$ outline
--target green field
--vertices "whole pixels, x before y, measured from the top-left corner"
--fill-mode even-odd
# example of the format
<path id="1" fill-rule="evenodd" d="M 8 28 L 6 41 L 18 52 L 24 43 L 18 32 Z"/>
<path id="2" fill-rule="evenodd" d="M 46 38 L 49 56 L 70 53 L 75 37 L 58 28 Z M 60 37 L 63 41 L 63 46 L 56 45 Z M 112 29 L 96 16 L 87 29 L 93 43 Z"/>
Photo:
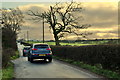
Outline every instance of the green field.
<path id="1" fill-rule="evenodd" d="M 68 45 L 75 46 L 79 46 L 92 45 L 98 45 L 107 44 L 105 45 L 110 44 L 119 44 L 119 40 L 115 40 L 117 39 L 113 40 L 115 39 L 111 40 L 89 40 L 83 41 L 73 42 L 75 41 L 69 42 L 60 42 L 61 45 Z M 46 41 L 44 42 L 50 45 L 55 45 L 55 42 L 52 42 Z M 42 43 L 42 41 L 29 41 L 29 43 Z M 28 41 L 27 40 L 27 42 L 28 42 Z"/>
<path id="2" fill-rule="evenodd" d="M 59 44 L 63 45 L 67 45 L 76 46 L 80 46 L 91 45 L 95 45 L 93 44 L 83 44 L 78 42 L 74 43 L 66 43 L 62 42 Z M 55 42 L 44 42 L 50 45 L 55 45 Z M 43 43 L 41 42 L 34 42 L 30 41 L 32 42 L 28 42 L 32 44 L 33 43 Z"/>

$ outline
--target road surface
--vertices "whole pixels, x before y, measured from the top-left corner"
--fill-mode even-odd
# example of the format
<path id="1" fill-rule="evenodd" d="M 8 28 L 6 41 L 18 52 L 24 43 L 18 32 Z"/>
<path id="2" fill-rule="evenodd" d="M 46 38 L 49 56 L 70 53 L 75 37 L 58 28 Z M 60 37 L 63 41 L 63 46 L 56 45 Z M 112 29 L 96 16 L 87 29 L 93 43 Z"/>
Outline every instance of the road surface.
<path id="1" fill-rule="evenodd" d="M 31 63 L 28 61 L 27 62 L 27 57 L 23 57 L 22 54 L 23 45 L 18 44 L 19 54 L 20 52 L 20 58 L 17 59 L 12 62 L 15 64 L 15 78 L 95 78 L 95 80 L 101 77 L 97 75 L 87 71 L 73 66 L 69 64 L 67 64 L 63 62 L 53 59 L 53 62 L 51 63 L 44 62 L 42 61 Z"/>

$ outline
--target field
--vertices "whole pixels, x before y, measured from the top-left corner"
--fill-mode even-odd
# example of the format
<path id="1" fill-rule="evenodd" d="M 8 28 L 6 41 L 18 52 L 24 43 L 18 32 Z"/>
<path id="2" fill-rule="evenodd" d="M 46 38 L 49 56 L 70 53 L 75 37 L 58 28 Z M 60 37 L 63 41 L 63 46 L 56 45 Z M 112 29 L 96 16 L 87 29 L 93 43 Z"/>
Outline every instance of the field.
<path id="1" fill-rule="evenodd" d="M 75 42 L 77 43 L 66 43 L 62 42 L 59 44 L 64 45 L 68 45 L 75 46 L 76 44 L 76 46 L 89 45 L 94 45 L 92 44 L 84 44 L 77 42 L 79 43 Z M 55 45 L 55 42 L 44 42 L 50 45 Z M 39 42 L 28 42 L 31 43 L 43 43 L 41 42 L 37 41 Z"/>
<path id="2" fill-rule="evenodd" d="M 80 46 L 93 45 L 101 45 L 105 44 L 103 45 L 107 44 L 105 45 L 112 44 L 119 44 L 119 39 L 104 39 L 106 40 L 100 39 L 102 40 L 88 40 L 74 41 L 60 41 L 60 44 L 63 45 L 67 45 L 76 46 Z M 55 45 L 55 42 L 51 41 L 46 41 L 44 42 L 50 45 Z M 28 41 L 26 42 L 33 43 L 42 43 L 42 41 Z"/>

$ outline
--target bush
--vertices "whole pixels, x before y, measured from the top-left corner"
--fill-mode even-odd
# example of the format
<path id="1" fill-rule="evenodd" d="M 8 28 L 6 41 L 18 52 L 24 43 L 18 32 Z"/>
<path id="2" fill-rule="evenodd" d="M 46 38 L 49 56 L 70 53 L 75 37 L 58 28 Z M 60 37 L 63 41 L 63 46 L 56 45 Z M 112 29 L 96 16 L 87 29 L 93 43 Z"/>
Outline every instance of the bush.
<path id="1" fill-rule="evenodd" d="M 101 67 L 105 69 L 113 70 L 114 71 L 119 71 L 120 73 L 120 55 L 118 49 L 120 46 L 120 45 L 90 45 L 88 46 L 51 46 L 53 54 L 54 55 L 62 58 L 75 60 L 76 61 L 81 61 L 88 64 L 92 65 L 101 64 Z"/>
<path id="2" fill-rule="evenodd" d="M 3 48 L 2 57 L 2 67 L 5 68 L 9 65 L 8 64 L 10 61 L 11 56 L 15 56 L 15 51 L 13 49 L 9 48 L 5 49 L 7 48 Z"/>
<path id="3" fill-rule="evenodd" d="M 16 33 L 11 30 L 12 29 L 7 28 L 3 27 L 5 28 L 2 28 L 2 47 L 7 48 L 11 48 L 15 50 L 17 50 L 16 39 L 16 35 L 17 37 Z"/>

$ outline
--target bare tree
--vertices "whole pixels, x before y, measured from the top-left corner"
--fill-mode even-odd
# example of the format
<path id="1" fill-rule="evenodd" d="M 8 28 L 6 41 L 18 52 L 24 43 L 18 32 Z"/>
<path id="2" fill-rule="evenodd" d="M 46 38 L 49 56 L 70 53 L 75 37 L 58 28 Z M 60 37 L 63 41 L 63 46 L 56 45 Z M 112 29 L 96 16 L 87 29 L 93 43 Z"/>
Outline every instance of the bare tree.
<path id="1" fill-rule="evenodd" d="M 6 9 L 4 8 L 0 10 L 2 13 L 1 15 L 3 16 L 1 17 L 0 18 L 1 21 L 0 22 L 4 24 L 1 25 L 3 25 L 2 30 L 2 43 L 3 47 L 9 48 L 7 47 L 15 49 L 16 51 L 17 47 L 16 42 L 17 34 L 20 29 L 20 26 L 22 26 L 23 21 L 24 23 L 23 19 L 24 17 L 20 9 L 19 8 L 13 9 L 9 8 L 11 9 Z"/>
<path id="2" fill-rule="evenodd" d="M 24 18 L 23 14 L 19 8 L 13 9 L 15 8 L 11 8 L 7 9 L 3 8 L 2 10 L 1 8 L 2 14 L 2 20 L 1 18 L 2 22 L 4 22 L 3 26 L 4 24 L 4 28 L 6 28 L 11 29 L 14 33 L 18 33 L 16 32 L 20 30 L 20 26 L 22 26 L 23 21 L 24 23 L 23 18 Z"/>
<path id="3" fill-rule="evenodd" d="M 29 11 L 28 15 L 34 16 L 33 20 L 38 20 L 41 18 L 39 17 L 47 19 L 46 20 L 46 24 L 47 22 L 50 26 L 49 25 L 50 29 L 52 29 L 54 36 L 54 40 L 55 38 L 56 45 L 60 45 L 59 43 L 59 39 L 65 36 L 66 33 L 80 35 L 84 37 L 90 33 L 81 33 L 80 34 L 79 29 L 85 29 L 91 26 L 87 24 L 82 25 L 84 24 L 80 24 L 80 20 L 84 17 L 78 15 L 80 15 L 79 13 L 83 11 L 83 8 L 81 7 L 81 3 L 71 2 L 69 3 L 65 3 L 59 4 L 61 3 L 57 3 L 53 6 L 50 6 L 50 9 L 47 11 L 43 13 L 36 12 L 29 10 L 30 12 Z"/>

